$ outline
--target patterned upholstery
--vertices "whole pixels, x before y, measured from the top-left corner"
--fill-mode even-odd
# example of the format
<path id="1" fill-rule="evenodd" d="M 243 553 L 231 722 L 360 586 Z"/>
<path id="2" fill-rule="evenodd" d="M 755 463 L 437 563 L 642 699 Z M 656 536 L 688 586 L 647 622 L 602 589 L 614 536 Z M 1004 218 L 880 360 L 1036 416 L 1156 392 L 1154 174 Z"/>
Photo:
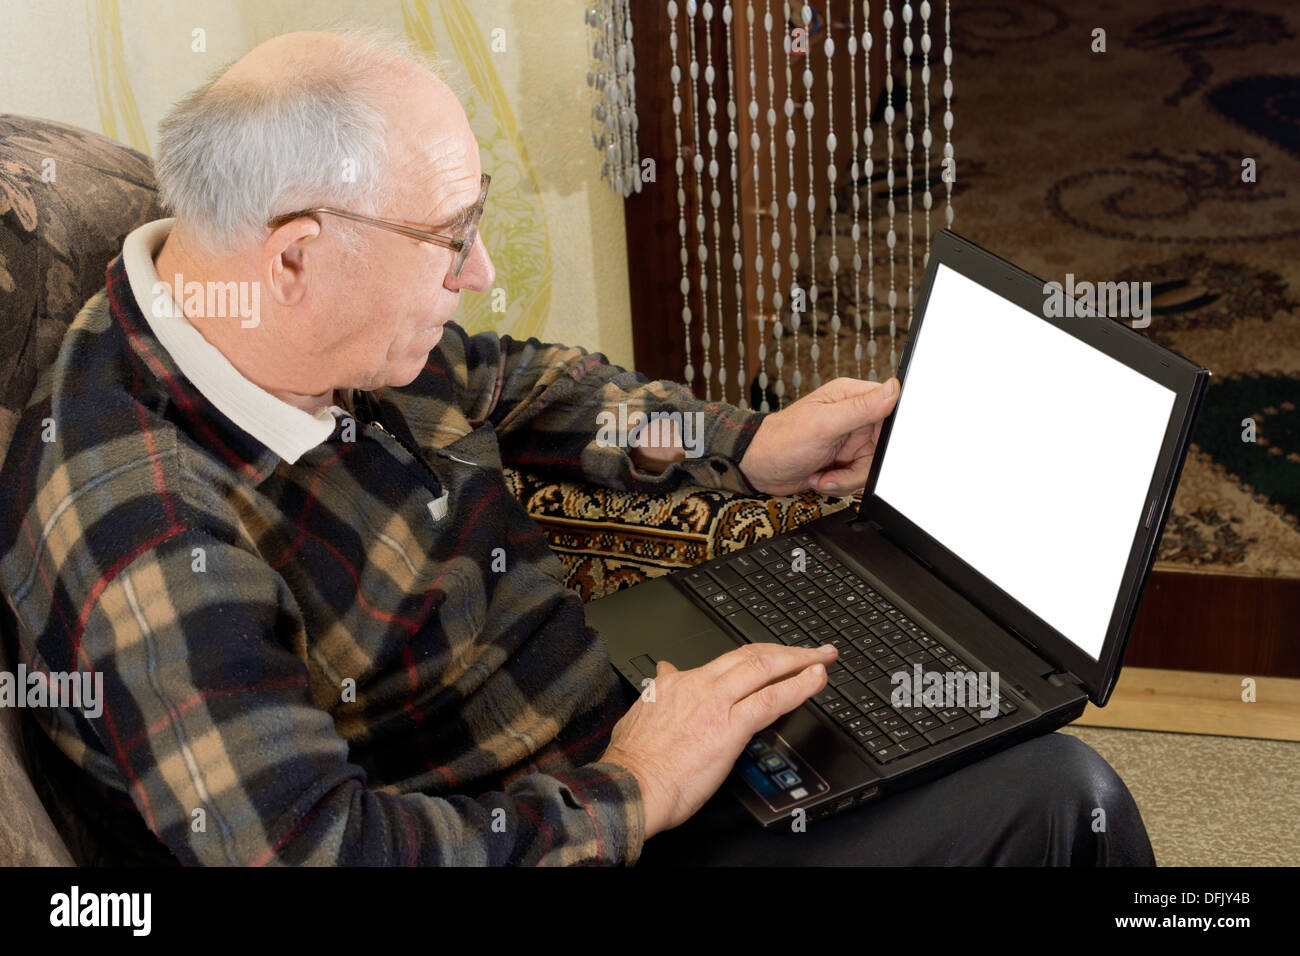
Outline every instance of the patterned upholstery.
<path id="1" fill-rule="evenodd" d="M 0 113 L 0 318 L 0 463 L 12 436 L 14 423 L 30 395 L 40 370 L 53 360 L 68 325 L 85 302 L 104 285 L 106 264 L 120 249 L 124 236 L 138 225 L 160 216 L 149 158 L 110 139 L 64 124 Z"/>
<path id="2" fill-rule="evenodd" d="M 41 370 L 53 359 L 66 329 L 84 302 L 103 286 L 106 263 L 117 254 L 126 235 L 139 224 L 161 217 L 148 157 L 102 136 L 48 120 L 0 114 L 0 464 L 4 459 L 16 421 Z M 753 499 L 731 493 L 698 488 L 651 496 L 619 492 L 507 471 L 510 488 L 540 523 L 567 570 L 567 583 L 586 600 L 750 544 L 848 505 L 810 492 L 794 497 Z M 21 739 L 32 730 L 22 711 L 0 710 L 0 864 L 85 862 L 78 833 L 39 772 L 33 772 L 33 754 Z M 13 651 L 9 608 L 0 606 L 0 670 L 12 671 Z M 56 831 L 46 807 L 61 821 Z"/>
<path id="3" fill-rule="evenodd" d="M 850 499 L 828 499 L 813 492 L 787 497 L 750 498 L 730 492 L 693 487 L 658 495 L 633 494 L 566 482 L 555 482 L 507 470 L 507 483 L 546 533 L 550 546 L 566 567 L 566 583 L 587 601 L 647 580 L 742 548 L 856 503 Z"/>

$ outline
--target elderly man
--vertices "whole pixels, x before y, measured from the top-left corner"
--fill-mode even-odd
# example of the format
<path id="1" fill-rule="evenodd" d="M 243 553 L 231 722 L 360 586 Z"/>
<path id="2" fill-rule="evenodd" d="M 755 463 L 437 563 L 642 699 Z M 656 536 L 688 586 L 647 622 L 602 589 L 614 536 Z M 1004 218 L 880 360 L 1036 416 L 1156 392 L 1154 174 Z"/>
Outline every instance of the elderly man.
<path id="1" fill-rule="evenodd" d="M 751 645 L 690 672 L 662 664 L 654 703 L 628 698 L 541 534 L 502 482 L 502 463 L 642 492 L 690 483 L 777 495 L 808 488 L 841 495 L 863 487 L 880 422 L 893 408 L 898 385 L 838 380 L 769 416 L 696 400 L 682 386 L 646 380 L 581 350 L 464 331 L 451 321 L 461 291 L 492 287 L 495 269 L 475 229 L 489 187 L 464 110 L 435 74 L 391 45 L 359 34 L 295 33 L 269 40 L 179 103 L 162 123 L 156 167 L 162 197 L 176 217 L 137 229 L 109 268 L 106 287 L 80 313 L 21 421 L 0 484 L 14 504 L 4 521 L 0 582 L 17 615 L 22 659 L 47 670 L 103 672 L 103 714 L 53 708 L 46 719 L 51 772 L 78 804 L 94 859 L 197 864 L 548 864 L 637 862 L 648 839 L 691 818 L 718 788 L 749 736 L 823 688 L 835 650 Z M 688 458 L 681 447 L 624 449 L 596 441 L 599 413 L 619 407 L 707 414 L 703 455 Z M 205 314 L 206 297 L 171 293 L 233 282 L 254 310 L 228 318 Z M 1075 798 L 1105 790 L 1095 762 L 1064 769 Z"/>

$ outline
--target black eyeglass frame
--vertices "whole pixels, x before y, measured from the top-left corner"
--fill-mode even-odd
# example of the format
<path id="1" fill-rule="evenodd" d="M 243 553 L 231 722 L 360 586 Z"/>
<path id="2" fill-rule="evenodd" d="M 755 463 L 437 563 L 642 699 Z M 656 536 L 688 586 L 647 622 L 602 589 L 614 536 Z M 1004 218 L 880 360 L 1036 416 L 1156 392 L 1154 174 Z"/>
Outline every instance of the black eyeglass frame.
<path id="1" fill-rule="evenodd" d="M 274 217 L 267 222 L 268 228 L 277 228 L 300 217 L 318 214 L 328 214 L 384 229 L 421 241 L 428 242 L 457 252 L 452 264 L 452 274 L 458 278 L 473 248 L 491 179 L 489 174 L 483 173 L 481 179 L 481 190 L 477 201 L 470 211 L 464 225 L 458 227 L 464 234 L 456 236 L 446 236 L 406 222 L 370 217 L 331 207 L 317 207 L 299 210 Z"/>

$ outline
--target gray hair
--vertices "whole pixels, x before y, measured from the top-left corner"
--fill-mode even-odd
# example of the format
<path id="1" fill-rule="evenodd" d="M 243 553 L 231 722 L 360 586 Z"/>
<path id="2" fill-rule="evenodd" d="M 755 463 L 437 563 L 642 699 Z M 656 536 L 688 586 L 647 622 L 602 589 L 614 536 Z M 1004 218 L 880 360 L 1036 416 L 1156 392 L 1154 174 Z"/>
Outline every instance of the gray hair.
<path id="1" fill-rule="evenodd" d="M 230 65 L 176 103 L 161 122 L 154 166 L 161 201 L 195 239 L 214 254 L 231 255 L 248 242 L 266 237 L 266 222 L 277 215 L 315 206 L 339 206 L 361 214 L 380 215 L 392 192 L 387 178 L 387 123 L 381 106 L 379 80 L 396 68 L 414 62 L 445 79 L 445 63 L 419 51 L 399 35 L 373 28 L 350 26 L 328 31 L 350 42 L 302 75 L 274 85 L 239 83 L 216 84 Z M 366 248 L 369 230 L 332 216 L 330 225 L 350 252 Z"/>

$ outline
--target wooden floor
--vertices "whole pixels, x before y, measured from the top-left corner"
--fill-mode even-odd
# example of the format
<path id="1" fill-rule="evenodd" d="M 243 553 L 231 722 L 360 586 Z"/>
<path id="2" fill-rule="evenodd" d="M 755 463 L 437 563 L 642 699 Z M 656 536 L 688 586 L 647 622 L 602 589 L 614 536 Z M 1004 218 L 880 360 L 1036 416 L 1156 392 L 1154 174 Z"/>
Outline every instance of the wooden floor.
<path id="1" fill-rule="evenodd" d="M 1300 742 L 1300 679 L 1254 677 L 1254 702 L 1242 701 L 1244 675 L 1125 667 L 1107 705 L 1100 709 L 1091 704 L 1073 725 L 1256 738 Z"/>

